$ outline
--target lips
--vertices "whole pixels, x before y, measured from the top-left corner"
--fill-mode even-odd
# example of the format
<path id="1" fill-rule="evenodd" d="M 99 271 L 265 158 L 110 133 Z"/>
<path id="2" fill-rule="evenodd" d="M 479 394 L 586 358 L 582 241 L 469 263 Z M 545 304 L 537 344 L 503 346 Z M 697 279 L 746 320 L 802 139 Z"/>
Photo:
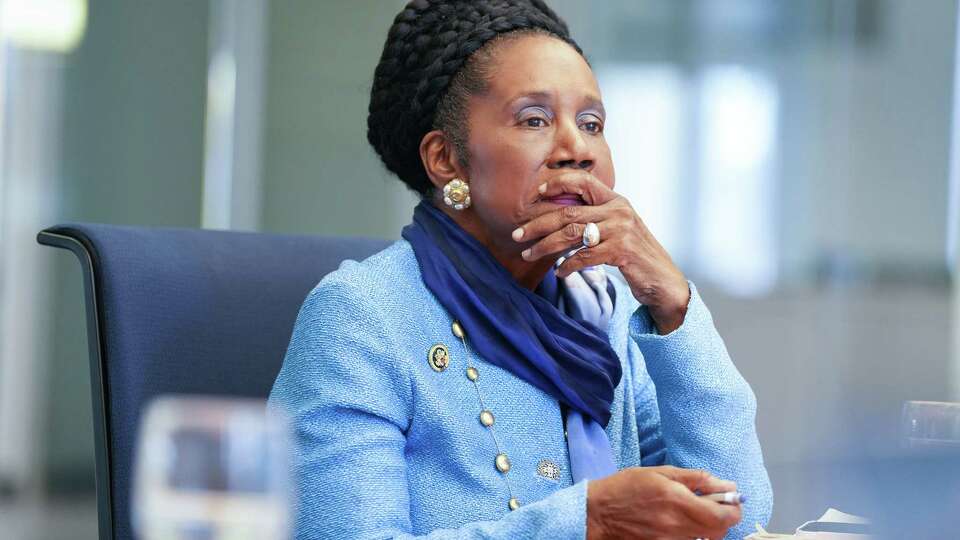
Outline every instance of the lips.
<path id="1" fill-rule="evenodd" d="M 561 194 L 555 196 L 542 198 L 541 201 L 564 206 L 579 205 L 584 205 L 585 203 L 581 196 L 573 194 Z"/>

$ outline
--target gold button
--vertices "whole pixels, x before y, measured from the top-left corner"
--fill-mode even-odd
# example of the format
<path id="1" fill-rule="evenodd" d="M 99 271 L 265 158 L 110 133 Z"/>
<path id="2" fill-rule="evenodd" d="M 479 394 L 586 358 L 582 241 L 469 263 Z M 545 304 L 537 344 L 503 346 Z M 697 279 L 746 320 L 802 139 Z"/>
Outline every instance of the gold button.
<path id="1" fill-rule="evenodd" d="M 479 375 L 478 371 L 476 368 L 472 367 L 468 367 L 466 370 L 466 374 L 469 380 L 474 381 L 478 379 Z"/>
<path id="2" fill-rule="evenodd" d="M 497 454 L 495 461 L 496 468 L 502 473 L 506 473 L 510 470 L 511 466 L 509 459 L 505 453 Z"/>
<path id="3" fill-rule="evenodd" d="M 455 336 L 460 339 L 464 338 L 465 334 L 462 327 L 458 321 L 454 321 L 452 324 L 452 331 Z"/>
<path id="4" fill-rule="evenodd" d="M 489 427 L 494 424 L 494 415 L 488 410 L 483 410 L 480 414 L 479 418 L 482 425 Z"/>
<path id="5" fill-rule="evenodd" d="M 430 349 L 428 355 L 428 362 L 434 371 L 441 372 L 448 367 L 450 359 L 448 350 L 446 346 L 442 344 L 437 344 Z"/>
<path id="6" fill-rule="evenodd" d="M 515 497 L 511 497 L 508 502 L 508 505 L 511 511 L 516 510 L 520 507 L 520 503 L 519 502 Z"/>

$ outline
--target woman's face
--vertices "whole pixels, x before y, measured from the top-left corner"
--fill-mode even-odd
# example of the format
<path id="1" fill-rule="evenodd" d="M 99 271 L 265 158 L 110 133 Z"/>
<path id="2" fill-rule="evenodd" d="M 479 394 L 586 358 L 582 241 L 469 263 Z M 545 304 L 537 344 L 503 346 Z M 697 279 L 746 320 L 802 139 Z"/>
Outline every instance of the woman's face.
<path id="1" fill-rule="evenodd" d="M 610 150 L 603 134 L 605 115 L 597 82 L 589 65 L 571 46 L 554 37 L 534 35 L 503 42 L 495 52 L 490 72 L 488 92 L 470 98 L 468 102 L 468 126 L 469 175 L 472 203 L 471 226 L 483 229 L 481 241 L 519 254 L 524 245 L 512 241 L 511 232 L 535 217 L 567 205 L 584 203 L 577 194 L 567 194 L 559 198 L 541 199 L 538 187 L 548 180 L 563 175 L 592 175 L 612 189 L 615 179 Z"/>

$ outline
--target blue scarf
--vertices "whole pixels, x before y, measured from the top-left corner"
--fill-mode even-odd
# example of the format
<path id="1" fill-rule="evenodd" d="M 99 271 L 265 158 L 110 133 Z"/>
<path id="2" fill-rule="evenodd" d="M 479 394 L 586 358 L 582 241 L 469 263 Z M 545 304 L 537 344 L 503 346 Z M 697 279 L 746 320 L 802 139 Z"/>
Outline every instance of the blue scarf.
<path id="1" fill-rule="evenodd" d="M 575 482 L 583 478 L 597 478 L 616 472 L 609 441 L 603 429 L 610 419 L 614 390 L 622 377 L 620 360 L 609 344 L 605 329 L 613 306 L 612 289 L 596 273 L 576 272 L 559 283 L 551 270 L 534 293 L 522 287 L 485 247 L 429 201 L 421 201 L 415 209 L 412 223 L 403 229 L 402 235 L 412 246 L 426 286 L 446 309 L 463 327 L 474 351 L 488 361 L 510 372 L 558 400 L 564 411 L 572 475 Z"/>

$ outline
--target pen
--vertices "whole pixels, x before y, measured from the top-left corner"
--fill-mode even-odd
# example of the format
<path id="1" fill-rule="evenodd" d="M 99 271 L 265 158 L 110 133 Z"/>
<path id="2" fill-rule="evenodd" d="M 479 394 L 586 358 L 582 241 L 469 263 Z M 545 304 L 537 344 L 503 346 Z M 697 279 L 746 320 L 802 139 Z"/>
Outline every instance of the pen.
<path id="1" fill-rule="evenodd" d="M 702 497 L 712 501 L 724 504 L 743 504 L 746 500 L 746 496 L 738 492 L 732 491 L 731 492 L 711 493 L 713 494 L 702 495 Z"/>

